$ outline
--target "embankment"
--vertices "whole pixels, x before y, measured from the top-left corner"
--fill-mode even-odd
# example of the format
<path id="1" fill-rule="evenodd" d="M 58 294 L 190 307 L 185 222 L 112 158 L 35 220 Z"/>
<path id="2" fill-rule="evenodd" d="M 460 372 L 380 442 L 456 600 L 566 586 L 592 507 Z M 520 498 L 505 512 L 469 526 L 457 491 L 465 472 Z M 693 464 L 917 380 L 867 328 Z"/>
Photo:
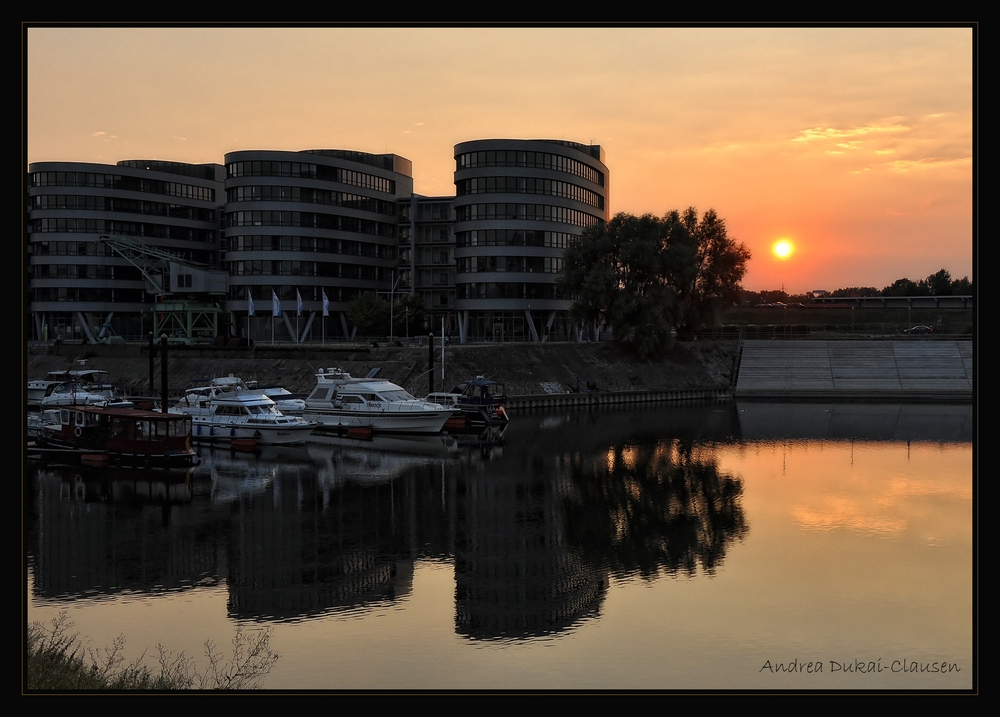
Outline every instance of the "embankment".
<path id="1" fill-rule="evenodd" d="M 538 395 L 592 385 L 602 392 L 656 392 L 731 388 L 737 352 L 736 340 L 679 342 L 666 358 L 654 362 L 638 361 L 613 343 L 569 344 L 506 344 L 446 345 L 444 353 L 444 375 L 441 379 L 441 345 L 435 345 L 433 389 L 446 391 L 459 381 L 481 374 L 506 383 L 510 396 Z M 358 377 L 378 366 L 379 376 L 403 386 L 416 395 L 425 395 L 432 385 L 428 374 L 429 356 L 428 346 L 367 346 L 358 344 L 299 347 L 259 345 L 250 350 L 170 346 L 167 361 L 169 391 L 174 396 L 198 378 L 233 374 L 245 379 L 280 385 L 294 393 L 307 393 L 313 388 L 315 371 L 320 368 L 339 367 Z M 108 370 L 113 378 L 130 395 L 150 395 L 150 362 L 146 345 L 102 346 L 63 345 L 28 347 L 25 359 L 26 379 L 39 378 L 53 370 L 71 368 L 80 361 L 93 368 Z M 153 364 L 153 395 L 160 394 L 160 363 L 158 355 Z"/>

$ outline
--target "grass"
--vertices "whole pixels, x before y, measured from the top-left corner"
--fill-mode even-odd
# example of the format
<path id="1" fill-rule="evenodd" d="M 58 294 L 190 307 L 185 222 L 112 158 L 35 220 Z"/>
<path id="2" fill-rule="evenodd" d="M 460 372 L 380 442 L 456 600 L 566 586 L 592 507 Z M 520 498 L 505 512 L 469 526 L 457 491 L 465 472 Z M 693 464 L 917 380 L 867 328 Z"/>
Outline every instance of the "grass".
<path id="1" fill-rule="evenodd" d="M 73 625 L 64 611 L 47 625 L 35 621 L 27 629 L 27 690 L 32 691 L 52 692 L 73 691 L 149 691 L 258 689 L 279 657 L 270 647 L 271 629 L 246 631 L 239 625 L 233 638 L 231 655 L 221 652 L 211 640 L 205 642 L 206 669 L 199 671 L 193 658 L 157 645 L 153 668 L 148 665 L 146 653 L 131 661 L 126 661 L 124 655 L 125 638 L 120 635 L 111 646 L 95 650 L 85 646 L 78 634 L 71 632 Z"/>

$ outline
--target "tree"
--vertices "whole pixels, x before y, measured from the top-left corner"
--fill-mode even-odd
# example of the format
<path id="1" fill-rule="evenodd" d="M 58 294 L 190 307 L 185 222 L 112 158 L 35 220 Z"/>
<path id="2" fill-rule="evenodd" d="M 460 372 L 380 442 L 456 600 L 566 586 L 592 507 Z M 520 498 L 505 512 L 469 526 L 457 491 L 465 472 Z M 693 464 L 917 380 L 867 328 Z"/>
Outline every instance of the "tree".
<path id="1" fill-rule="evenodd" d="M 713 320 L 715 312 L 725 303 L 736 301 L 739 296 L 739 283 L 745 273 L 750 254 L 747 248 L 729 238 L 723 220 L 711 209 L 699 220 L 695 208 L 690 208 L 682 214 L 673 210 L 660 219 L 648 213 L 640 217 L 620 212 L 606 224 L 588 228 L 565 252 L 561 285 L 574 299 L 572 312 L 575 319 L 588 324 L 603 323 L 611 327 L 617 340 L 630 344 L 640 357 L 652 357 L 670 347 L 674 330 L 682 336 L 691 334 L 700 326 Z"/>
<path id="2" fill-rule="evenodd" d="M 347 319 L 357 330 L 363 336 L 376 334 L 383 335 L 388 333 L 389 307 L 388 303 L 373 292 L 363 292 L 351 302 L 347 314 Z"/>
<path id="3" fill-rule="evenodd" d="M 395 334 L 401 336 L 424 334 L 424 317 L 427 312 L 423 298 L 419 295 L 405 293 L 397 297 L 393 308 L 393 321 Z"/>

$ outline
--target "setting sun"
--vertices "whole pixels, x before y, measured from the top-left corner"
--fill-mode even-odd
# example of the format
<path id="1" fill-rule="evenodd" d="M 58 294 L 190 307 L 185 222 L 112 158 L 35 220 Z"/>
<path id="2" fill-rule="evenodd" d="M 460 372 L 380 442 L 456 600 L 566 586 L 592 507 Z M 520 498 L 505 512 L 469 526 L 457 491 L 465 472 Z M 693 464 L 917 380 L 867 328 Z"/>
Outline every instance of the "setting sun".
<path id="1" fill-rule="evenodd" d="M 785 259 L 789 258 L 793 251 L 793 247 L 790 241 L 783 239 L 778 241 L 773 245 L 772 250 L 776 257 L 780 259 Z"/>

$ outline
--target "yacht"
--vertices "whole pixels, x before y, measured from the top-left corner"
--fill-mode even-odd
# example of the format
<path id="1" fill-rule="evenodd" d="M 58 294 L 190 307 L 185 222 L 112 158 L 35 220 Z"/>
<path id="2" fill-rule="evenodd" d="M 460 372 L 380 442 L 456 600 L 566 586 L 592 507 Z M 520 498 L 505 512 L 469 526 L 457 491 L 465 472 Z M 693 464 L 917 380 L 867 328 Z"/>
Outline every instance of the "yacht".
<path id="1" fill-rule="evenodd" d="M 95 405 L 108 404 L 126 407 L 131 404 L 122 400 L 108 379 L 110 372 L 90 368 L 78 370 L 61 370 L 49 372 L 44 379 L 36 379 L 27 382 L 26 402 L 30 409 L 42 410 L 61 406 L 78 405 Z"/>
<path id="2" fill-rule="evenodd" d="M 317 423 L 295 416 L 284 416 L 271 399 L 260 393 L 240 389 L 241 381 L 230 376 L 229 379 L 214 379 L 214 386 L 188 389 L 185 395 L 171 410 L 191 416 L 193 422 L 192 439 L 202 442 L 231 442 L 235 440 L 252 440 L 261 445 L 284 445 L 305 443 Z"/>
<path id="3" fill-rule="evenodd" d="M 284 415 L 301 416 L 305 407 L 304 400 L 281 387 L 269 386 L 259 386 L 255 380 L 246 382 L 230 373 L 228 377 L 195 379 L 194 385 L 186 389 L 184 401 L 191 405 L 202 402 L 223 394 L 240 393 L 265 396 L 274 402 L 278 411 Z"/>
<path id="4" fill-rule="evenodd" d="M 316 374 L 316 386 L 305 400 L 304 418 L 318 423 L 317 433 L 341 433 L 356 429 L 367 429 L 375 433 L 437 434 L 442 430 L 446 421 L 456 413 L 457 409 L 449 408 L 414 396 L 396 384 L 375 378 L 373 373 L 364 378 L 355 378 L 336 367 L 325 370 L 321 369 Z"/>

